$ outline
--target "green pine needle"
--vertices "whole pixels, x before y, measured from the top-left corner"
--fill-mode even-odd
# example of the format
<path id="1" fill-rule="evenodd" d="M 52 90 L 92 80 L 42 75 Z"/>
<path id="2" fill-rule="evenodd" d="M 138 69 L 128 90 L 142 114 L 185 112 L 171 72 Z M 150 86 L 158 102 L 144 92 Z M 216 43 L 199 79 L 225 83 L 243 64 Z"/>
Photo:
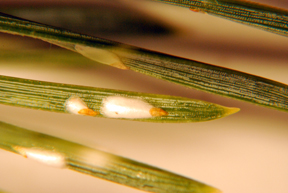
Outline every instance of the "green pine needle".
<path id="1" fill-rule="evenodd" d="M 207 13 L 212 15 L 217 16 L 234 21 L 259 28 L 265 30 L 281 35 L 288 36 L 288 11 L 270 6 L 252 2 L 244 0 L 154 0 L 159 1 L 180 6 L 189 8 L 193 11 Z"/>
<path id="2" fill-rule="evenodd" d="M 1 122 L 0 123 L 0 148 L 19 154 L 31 159 L 56 168 L 66 168 L 86 174 L 104 179 L 146 191 L 158 193 L 169 193 L 173 192 L 182 193 L 221 193 L 217 189 L 197 181 L 151 166 L 122 157 L 98 150 L 86 147 L 85 146 L 47 135 L 31 131 L 25 129 Z"/>
<path id="3" fill-rule="evenodd" d="M 233 70 L 204 63 L 147 50 L 142 49 L 90 36 L 80 34 L 50 26 L 29 21 L 4 14 L 0 14 L 0 31 L 8 33 L 27 36 L 40 39 L 45 41 L 50 42 L 81 54 L 95 61 L 117 67 L 123 69 L 130 69 L 141 73 L 189 87 L 209 92 L 216 94 L 233 98 L 288 112 L 288 85 L 253 75 Z"/>
<path id="4" fill-rule="evenodd" d="M 103 106 L 102 102 L 106 97 L 113 96 L 121 96 L 127 98 L 139 99 L 147 102 L 157 108 L 162 109 L 168 113 L 168 115 L 152 117 L 152 118 L 133 119 L 131 120 L 157 122 L 175 122 L 179 123 L 184 122 L 195 122 L 212 120 L 227 116 L 234 113 L 238 112 L 239 108 L 230 108 L 203 101 L 179 97 L 163 95 L 149 94 L 134 92 L 116 90 L 81 86 L 38 81 L 24 79 L 5 76 L 0 76 L 0 103 L 9 105 L 18 106 L 42 110 L 67 113 L 67 100 L 72 97 L 80 97 L 87 105 L 91 109 L 96 112 L 100 112 L 99 115 L 93 114 L 89 114 L 98 117 L 104 117 L 101 108 Z"/>

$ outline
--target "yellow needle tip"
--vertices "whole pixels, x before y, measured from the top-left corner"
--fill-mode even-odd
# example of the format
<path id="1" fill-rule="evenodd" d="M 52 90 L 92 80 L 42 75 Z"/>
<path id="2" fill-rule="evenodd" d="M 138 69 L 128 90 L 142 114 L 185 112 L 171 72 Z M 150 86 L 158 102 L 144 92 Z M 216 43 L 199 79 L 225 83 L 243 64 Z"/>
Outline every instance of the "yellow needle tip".
<path id="1" fill-rule="evenodd" d="M 229 108 L 226 108 L 226 113 L 225 114 L 226 116 L 236 113 L 240 111 L 240 108 L 230 107 L 232 108 L 227 107 Z"/>
<path id="2" fill-rule="evenodd" d="M 220 190 L 210 186 L 206 185 L 205 187 L 201 188 L 201 193 L 222 193 L 222 191 L 220 191 Z"/>

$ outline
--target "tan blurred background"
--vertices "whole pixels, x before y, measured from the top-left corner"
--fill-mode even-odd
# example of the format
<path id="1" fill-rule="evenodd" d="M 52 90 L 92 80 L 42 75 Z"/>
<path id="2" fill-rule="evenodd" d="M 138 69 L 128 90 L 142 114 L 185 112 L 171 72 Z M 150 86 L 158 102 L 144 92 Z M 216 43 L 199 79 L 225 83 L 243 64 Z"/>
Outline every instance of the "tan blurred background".
<path id="1" fill-rule="evenodd" d="M 227 193 L 256 193 L 287 192 L 288 166 L 288 114 L 286 113 L 186 88 L 130 71 L 123 71 L 107 66 L 96 64 L 80 56 L 76 62 L 61 58 L 55 53 L 76 54 L 41 41 L 0 33 L 0 74 L 33 79 L 74 84 L 180 96 L 199 99 L 240 108 L 240 112 L 226 118 L 210 122 L 181 124 L 160 124 L 86 117 L 46 112 L 0 105 L 0 116 L 2 121 L 83 144 L 95 148 L 99 147 L 116 154 L 162 168 L 212 185 Z M 78 31 L 149 49 L 243 71 L 265 77 L 288 84 L 288 38 L 204 14 L 191 12 L 187 9 L 145 0 L 102 1 L 98 0 L 88 1 L 50 1 L 42 1 L 0 0 L 0 11 L 10 13 L 21 17 Z M 89 192 L 107 193 L 116 192 L 135 193 L 141 191 L 71 171 L 51 168 L 34 162 L 12 153 L 0 149 L 0 188 L 12 193 Z M 257 0 L 261 2 L 288 9 L 288 1 Z M 46 58 L 44 59 L 33 57 L 33 53 L 42 53 Z M 8 58 L 10 53 L 19 54 L 19 58 Z M 62 65 L 64 60 L 69 65 Z"/>

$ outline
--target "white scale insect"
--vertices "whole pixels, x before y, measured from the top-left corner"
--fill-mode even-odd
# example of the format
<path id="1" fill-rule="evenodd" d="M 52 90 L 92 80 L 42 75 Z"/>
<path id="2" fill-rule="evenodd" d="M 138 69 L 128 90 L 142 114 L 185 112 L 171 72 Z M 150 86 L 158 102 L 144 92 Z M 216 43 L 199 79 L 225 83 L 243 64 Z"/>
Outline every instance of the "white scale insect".
<path id="1" fill-rule="evenodd" d="M 119 96 L 110 96 L 103 99 L 101 109 L 101 114 L 102 114 L 107 117 L 112 118 L 119 118 L 134 119 L 149 118 L 168 115 L 168 113 L 162 109 L 160 108 L 156 108 L 150 104 L 140 99 L 131 98 Z"/>
<path id="2" fill-rule="evenodd" d="M 32 160 L 34 160 L 43 164 L 54 167 L 59 168 L 65 168 L 66 166 L 66 159 L 64 155 L 60 153 L 52 151 L 34 147 L 29 148 L 17 146 L 16 146 L 13 148 L 23 156 Z"/>
<path id="3" fill-rule="evenodd" d="M 99 114 L 98 112 L 94 111 L 91 109 L 89 109 L 87 105 L 80 97 L 76 96 L 72 96 L 66 101 L 65 106 L 66 109 L 69 113 L 73 114 L 84 115 L 91 116 L 95 116 Z"/>
<path id="4" fill-rule="evenodd" d="M 150 104 L 140 99 L 126 97 L 118 96 L 109 96 L 102 100 L 101 110 L 101 114 L 105 116 L 105 117 L 114 118 L 138 119 L 145 118 L 149 118 L 168 115 L 168 113 L 161 108 L 157 108 Z M 99 113 L 88 108 L 86 103 L 78 96 L 73 96 L 66 100 L 65 106 L 67 111 L 72 114 L 95 116 L 99 114 Z"/>

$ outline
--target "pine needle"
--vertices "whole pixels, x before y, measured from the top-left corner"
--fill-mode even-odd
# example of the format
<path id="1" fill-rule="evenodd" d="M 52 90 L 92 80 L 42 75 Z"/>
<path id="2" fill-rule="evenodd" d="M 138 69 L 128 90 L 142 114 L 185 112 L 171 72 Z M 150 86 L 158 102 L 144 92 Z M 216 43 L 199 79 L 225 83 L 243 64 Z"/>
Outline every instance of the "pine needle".
<path id="1" fill-rule="evenodd" d="M 40 133 L 35 132 L 1 122 L 0 123 L 0 148 L 19 154 L 32 160 L 37 161 L 43 164 L 61 169 L 66 168 L 86 174 L 118 183 L 124 185 L 150 192 L 161 193 L 169 193 L 173 192 L 182 193 L 186 193 L 190 192 L 197 193 L 221 193 L 217 189 L 200 182 L 145 164 L 112 154 L 91 148 L 75 143 Z"/>
<path id="2" fill-rule="evenodd" d="M 0 31 L 12 34 L 22 35 L 39 39 L 50 42 L 81 54 L 93 60 L 122 69 L 129 69 L 161 79 L 165 80 L 185 86 L 228 97 L 284 111 L 288 112 L 288 87 L 286 84 L 238 71 L 178 57 L 130 46 L 123 44 L 89 36 L 50 26 L 33 22 L 4 14 L 0 14 Z M 108 56 L 108 61 L 99 56 L 102 54 Z"/>

